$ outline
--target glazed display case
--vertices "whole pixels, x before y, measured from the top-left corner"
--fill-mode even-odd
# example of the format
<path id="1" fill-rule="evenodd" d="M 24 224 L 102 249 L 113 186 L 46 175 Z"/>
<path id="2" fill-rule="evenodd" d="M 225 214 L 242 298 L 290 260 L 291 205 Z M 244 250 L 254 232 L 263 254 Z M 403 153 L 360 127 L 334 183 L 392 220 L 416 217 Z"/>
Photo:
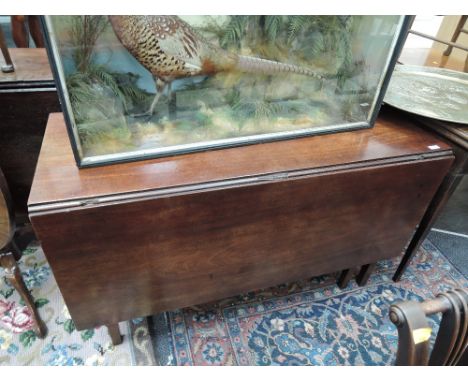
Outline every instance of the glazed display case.
<path id="1" fill-rule="evenodd" d="M 272 141 L 373 126 L 388 82 L 408 29 L 410 17 L 403 16 L 46 16 L 43 20 L 47 44 L 77 165 L 82 167 L 187 153 L 197 151 Z"/>

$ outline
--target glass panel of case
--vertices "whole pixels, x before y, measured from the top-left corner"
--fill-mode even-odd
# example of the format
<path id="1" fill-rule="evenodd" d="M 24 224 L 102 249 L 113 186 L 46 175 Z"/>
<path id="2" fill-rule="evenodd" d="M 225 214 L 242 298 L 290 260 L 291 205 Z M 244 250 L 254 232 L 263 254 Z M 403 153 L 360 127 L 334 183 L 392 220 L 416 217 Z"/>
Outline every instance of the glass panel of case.
<path id="1" fill-rule="evenodd" d="M 52 62 L 73 147 L 79 167 L 198 151 L 372 126 L 381 103 L 385 87 L 406 34 L 408 18 L 401 16 L 48 16 L 44 20 L 49 53 Z"/>

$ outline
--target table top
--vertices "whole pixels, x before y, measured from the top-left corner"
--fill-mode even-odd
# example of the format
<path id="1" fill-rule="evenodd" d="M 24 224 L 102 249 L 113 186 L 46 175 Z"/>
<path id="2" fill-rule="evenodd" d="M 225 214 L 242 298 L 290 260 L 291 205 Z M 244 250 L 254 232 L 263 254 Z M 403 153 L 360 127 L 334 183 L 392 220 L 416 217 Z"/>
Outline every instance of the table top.
<path id="1" fill-rule="evenodd" d="M 43 82 L 53 84 L 53 77 L 45 48 L 10 48 L 9 51 L 16 71 L 9 73 L 4 73 L 0 71 L 0 89 L 10 84 L 38 82 L 41 83 Z M 3 63 L 3 57 L 1 57 L 0 62 Z"/>
<path id="2" fill-rule="evenodd" d="M 450 142 L 458 145 L 467 151 L 468 151 L 468 125 L 464 124 L 459 124 L 447 122 L 425 117 L 415 116 L 414 119 L 415 120 L 426 128 L 439 134 L 450 141 Z"/>
<path id="3" fill-rule="evenodd" d="M 283 178 L 301 171 L 313 169 L 317 171 L 333 171 L 334 166 L 343 166 L 372 161 L 394 161 L 398 158 L 428 154 L 435 154 L 449 151 L 451 147 L 435 136 L 420 129 L 403 114 L 386 109 L 382 111 L 373 128 L 337 133 L 224 149 L 90 168 L 78 169 L 72 151 L 62 113 L 55 113 L 50 115 L 28 203 L 30 209 L 66 201 L 84 201 L 107 196 L 147 192 L 165 192 L 176 189 L 181 192 L 195 192 L 202 187 L 217 187 L 219 183 L 247 181 L 270 174 L 272 180 Z"/>

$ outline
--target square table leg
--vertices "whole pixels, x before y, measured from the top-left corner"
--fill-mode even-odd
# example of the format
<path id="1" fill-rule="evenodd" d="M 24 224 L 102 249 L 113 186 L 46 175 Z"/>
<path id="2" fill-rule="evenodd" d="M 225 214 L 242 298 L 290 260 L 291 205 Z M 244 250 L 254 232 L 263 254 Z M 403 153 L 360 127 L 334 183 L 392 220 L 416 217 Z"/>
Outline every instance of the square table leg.
<path id="1" fill-rule="evenodd" d="M 111 338 L 113 345 L 118 345 L 122 343 L 122 335 L 121 335 L 118 323 L 114 324 L 110 324 L 106 325 L 109 334 Z"/>

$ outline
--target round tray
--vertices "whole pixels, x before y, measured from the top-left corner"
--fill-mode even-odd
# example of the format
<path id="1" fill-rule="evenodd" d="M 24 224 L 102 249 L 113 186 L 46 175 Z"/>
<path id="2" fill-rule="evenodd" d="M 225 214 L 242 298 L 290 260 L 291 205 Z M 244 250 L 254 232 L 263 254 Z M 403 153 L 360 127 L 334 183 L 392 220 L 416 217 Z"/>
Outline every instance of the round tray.
<path id="1" fill-rule="evenodd" d="M 449 122 L 464 124 L 468 124 L 468 74 L 441 68 L 406 65 L 397 65 L 394 71 L 383 102 L 399 109 L 419 115 Z"/>

